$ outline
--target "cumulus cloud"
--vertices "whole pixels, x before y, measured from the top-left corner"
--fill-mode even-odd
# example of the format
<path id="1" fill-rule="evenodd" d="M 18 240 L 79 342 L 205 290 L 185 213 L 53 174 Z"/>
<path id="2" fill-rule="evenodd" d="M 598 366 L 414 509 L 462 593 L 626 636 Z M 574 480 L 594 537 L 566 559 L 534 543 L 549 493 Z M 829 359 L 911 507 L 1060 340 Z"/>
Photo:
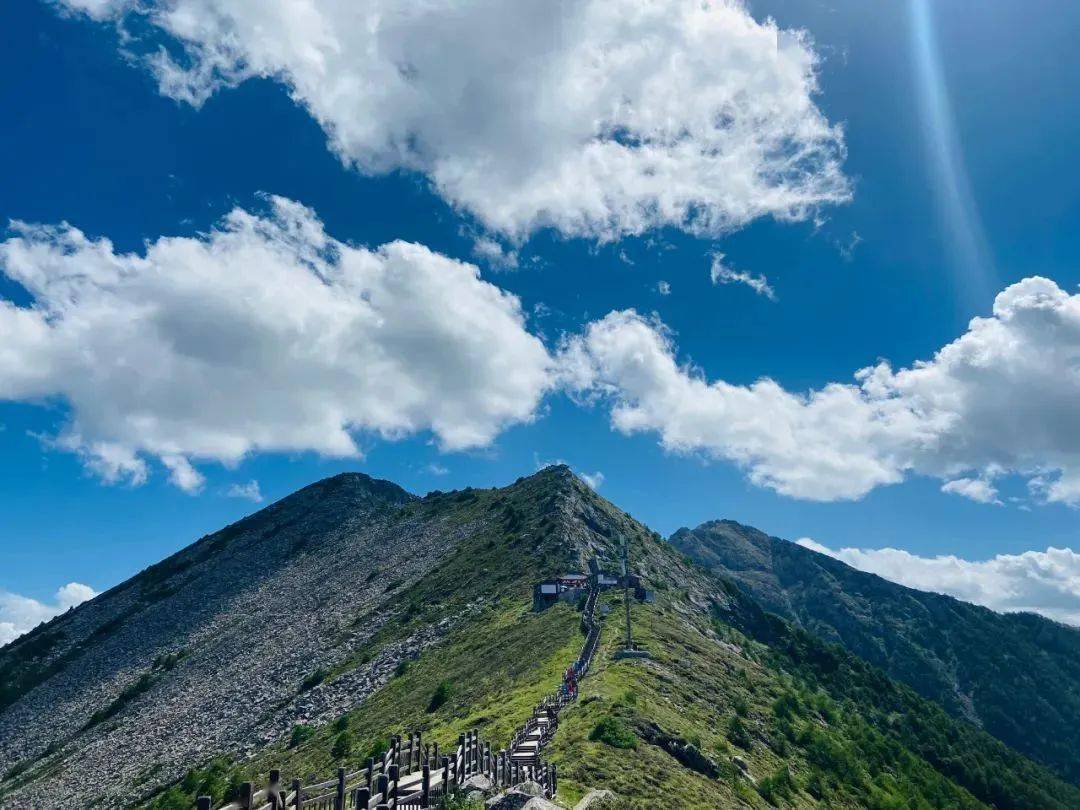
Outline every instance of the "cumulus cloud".
<path id="1" fill-rule="evenodd" d="M 816 500 L 857 499 L 877 486 L 899 482 L 911 471 L 953 482 L 947 491 L 992 497 L 990 479 L 1009 472 L 1027 477 L 1032 491 L 1045 501 L 1080 505 L 1080 336 L 1080 295 L 1069 295 L 1050 280 L 1034 276 L 1006 288 L 996 297 L 992 316 L 972 319 L 966 332 L 929 359 L 895 371 L 886 361 L 855 372 L 854 382 L 832 383 L 806 393 L 788 391 L 767 377 L 747 386 L 707 380 L 698 370 L 678 363 L 672 335 L 658 322 L 630 310 L 611 313 L 565 343 L 562 350 L 564 383 L 581 395 L 609 402 L 613 427 L 625 433 L 656 431 L 665 447 L 677 452 L 697 452 L 743 464 L 753 482 L 791 496 Z"/>
<path id="2" fill-rule="evenodd" d="M 764 275 L 755 275 L 745 271 L 737 271 L 724 264 L 724 253 L 714 253 L 712 259 L 710 273 L 713 284 L 725 285 L 730 284 L 741 284 L 747 286 L 757 294 L 762 295 L 771 300 L 776 301 L 775 291 Z"/>
<path id="3" fill-rule="evenodd" d="M 347 164 L 372 175 L 402 169 L 423 173 L 442 197 L 476 218 L 489 231 L 517 241 L 546 226 L 564 235 L 609 240 L 666 226 L 709 237 L 729 232 L 759 217 L 798 221 L 851 196 L 843 170 L 843 130 L 828 121 L 816 104 L 818 57 L 806 33 L 755 20 L 741 1 L 533 0 L 436 0 L 420 3 L 354 0 L 56 0 L 68 9 L 122 24 L 137 16 L 141 25 L 128 27 L 124 41 L 152 70 L 164 95 L 198 106 L 215 92 L 257 76 L 278 79 L 324 128 L 333 151 Z M 168 48 L 130 36 L 147 22 L 167 40 Z"/>
<path id="4" fill-rule="evenodd" d="M 0 589 L 0 646 L 7 644 L 47 620 L 98 595 L 91 587 L 81 583 L 71 582 L 58 589 L 52 603 L 44 603 L 34 599 Z"/>
<path id="5" fill-rule="evenodd" d="M 960 478 L 945 482 L 941 488 L 942 492 L 958 495 L 980 503 L 986 503 L 1001 504 L 997 490 L 989 480 L 978 478 Z"/>
<path id="6" fill-rule="evenodd" d="M 797 544 L 833 557 L 855 568 L 916 589 L 946 594 L 1002 612 L 1024 611 L 1037 613 L 1064 623 L 1080 626 L 1080 555 L 1069 549 L 1048 548 L 1045 552 L 1030 551 L 1017 555 L 998 555 L 986 561 L 969 561 L 953 556 L 921 557 L 896 548 L 872 549 L 847 548 L 832 550 L 808 538 L 801 538 Z"/>
<path id="7" fill-rule="evenodd" d="M 473 241 L 473 255 L 486 263 L 495 270 L 513 270 L 519 267 L 519 257 L 516 251 L 506 249 L 502 244 L 495 240 L 487 237 L 480 237 Z"/>
<path id="8" fill-rule="evenodd" d="M 150 458 L 160 462 L 180 489 L 198 492 L 204 479 L 191 462 L 210 459 L 232 465 L 253 451 L 311 451 L 330 456 L 357 456 L 357 431 L 392 439 L 429 430 L 444 450 L 485 447 L 507 426 L 530 421 L 550 382 L 550 356 L 541 341 L 526 330 L 519 299 L 480 279 L 477 267 L 441 256 L 418 244 L 392 242 L 375 249 L 352 246 L 329 237 L 312 211 L 283 198 L 271 198 L 266 216 L 235 209 L 212 232 L 195 237 L 162 237 L 146 246 L 144 255 L 118 253 L 107 239 L 93 239 L 65 223 L 57 227 L 13 223 L 13 235 L 0 244 L 0 269 L 29 292 L 33 303 L 24 307 L 0 299 L 0 399 L 31 402 L 55 397 L 69 405 L 70 421 L 55 440 L 56 446 L 78 453 L 92 471 L 109 481 L 144 482 Z"/>
<path id="9" fill-rule="evenodd" d="M 259 503 L 263 501 L 263 497 L 258 480 L 252 480 L 245 483 L 233 483 L 226 492 L 227 497 L 249 500 L 254 503 Z"/>

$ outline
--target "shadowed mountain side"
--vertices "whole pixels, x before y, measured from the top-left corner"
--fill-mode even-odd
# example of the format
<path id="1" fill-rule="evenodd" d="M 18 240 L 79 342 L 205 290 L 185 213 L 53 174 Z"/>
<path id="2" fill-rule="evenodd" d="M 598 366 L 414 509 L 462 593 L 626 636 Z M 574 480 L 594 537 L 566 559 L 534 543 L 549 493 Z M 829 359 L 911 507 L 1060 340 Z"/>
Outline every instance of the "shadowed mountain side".
<path id="1" fill-rule="evenodd" d="M 1076 784 L 1080 776 L 1080 631 L 1031 614 L 1001 614 L 945 596 L 911 589 L 855 569 L 835 559 L 731 521 L 713 521 L 692 529 L 681 529 L 670 538 L 674 547 L 700 564 L 737 583 L 761 605 L 826 640 L 840 644 L 935 701 L 951 713 L 980 725 L 1010 746 L 1051 767 Z"/>

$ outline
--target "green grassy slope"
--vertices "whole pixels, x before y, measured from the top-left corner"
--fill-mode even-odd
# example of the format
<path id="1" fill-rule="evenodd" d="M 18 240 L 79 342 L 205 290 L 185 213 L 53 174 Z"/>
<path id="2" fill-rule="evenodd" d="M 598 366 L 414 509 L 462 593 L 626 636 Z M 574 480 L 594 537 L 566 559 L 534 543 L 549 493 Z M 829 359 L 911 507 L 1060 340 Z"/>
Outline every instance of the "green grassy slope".
<path id="1" fill-rule="evenodd" d="M 583 640 L 578 610 L 562 604 L 537 615 L 531 612 L 531 588 L 537 580 L 563 569 L 580 570 L 594 554 L 613 562 L 619 537 L 631 537 L 636 569 L 658 593 L 656 603 L 633 607 L 635 637 L 654 655 L 650 661 L 614 662 L 621 616 L 617 609 L 608 616 L 599 654 L 578 703 L 566 710 L 547 756 L 560 767 L 560 800 L 570 804 L 591 788 L 610 788 L 625 807 L 871 807 L 875 808 L 1080 807 L 1080 793 L 979 730 L 953 718 L 867 664 L 765 613 L 738 589 L 684 559 L 671 547 L 562 470 L 548 470 L 506 489 L 439 494 L 403 506 L 405 520 L 440 521 L 464 534 L 454 555 L 396 596 L 397 614 L 356 657 L 325 677 L 332 680 L 420 626 L 448 616 L 464 616 L 447 637 L 423 652 L 356 709 L 321 727 L 297 730 L 292 740 L 267 747 L 245 762 L 202 762 L 182 781 L 148 799 L 154 808 L 188 808 L 196 794 L 209 792 L 222 800 L 243 778 L 261 782 L 270 768 L 281 768 L 286 779 L 329 776 L 337 766 L 355 767 L 394 733 L 419 732 L 446 747 L 470 727 L 497 744 L 506 742 L 539 698 L 555 689 L 564 668 L 575 658 Z M 388 553 L 385 574 L 392 572 L 392 553 Z"/>
<path id="2" fill-rule="evenodd" d="M 1071 808 L 1080 806 L 1080 791 L 968 723 L 951 718 L 937 706 L 841 648 L 823 642 L 762 609 L 734 585 L 716 579 L 683 560 L 670 548 L 643 535 L 638 544 L 647 566 L 675 572 L 683 587 L 662 589 L 655 604 L 634 607 L 634 631 L 653 655 L 653 661 L 615 662 L 608 657 L 619 631 L 608 632 L 594 678 L 586 680 L 581 704 L 567 714 L 553 753 L 563 776 L 563 789 L 571 799 L 590 786 L 607 787 L 626 797 L 626 807 L 648 807 L 673 798 L 679 806 L 827 806 L 884 808 L 925 807 Z M 715 773 L 706 774 L 669 753 L 670 746 L 652 744 L 658 726 L 664 742 L 688 744 L 716 764 Z M 613 718 L 634 736 L 633 750 L 588 739 Z M 735 756 L 747 764 L 751 781 L 734 766 Z"/>
<path id="3" fill-rule="evenodd" d="M 950 713 L 974 721 L 1007 744 L 1050 767 L 1075 784 L 1080 784 L 1080 631 L 1031 614 L 1004 615 L 941 595 L 913 590 L 854 569 L 837 560 L 731 521 L 717 521 L 673 534 L 672 544 L 721 576 L 734 580 L 765 608 L 795 622 L 821 638 L 841 645 L 943 706 Z"/>

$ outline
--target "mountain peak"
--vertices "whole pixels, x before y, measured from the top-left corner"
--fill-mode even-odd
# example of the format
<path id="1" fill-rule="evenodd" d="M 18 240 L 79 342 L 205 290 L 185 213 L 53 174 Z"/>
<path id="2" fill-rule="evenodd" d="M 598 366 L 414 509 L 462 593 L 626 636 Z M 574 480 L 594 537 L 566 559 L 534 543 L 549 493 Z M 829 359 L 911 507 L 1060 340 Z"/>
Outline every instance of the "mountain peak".
<path id="1" fill-rule="evenodd" d="M 915 590 L 853 568 L 836 559 L 731 521 L 709 521 L 692 530 L 681 530 L 670 537 L 674 547 L 718 575 L 732 580 L 767 610 L 788 619 L 827 641 L 838 643 L 946 708 L 949 712 L 981 726 L 1007 744 L 1055 768 L 1067 778 L 1080 781 L 1080 766 L 1075 755 L 1080 702 L 1071 686 L 1080 667 L 1080 632 L 1035 616 L 1022 620 L 1017 615 L 1004 615 L 940 594 Z M 1027 707 L 1022 716 L 1011 712 L 1017 704 Z"/>

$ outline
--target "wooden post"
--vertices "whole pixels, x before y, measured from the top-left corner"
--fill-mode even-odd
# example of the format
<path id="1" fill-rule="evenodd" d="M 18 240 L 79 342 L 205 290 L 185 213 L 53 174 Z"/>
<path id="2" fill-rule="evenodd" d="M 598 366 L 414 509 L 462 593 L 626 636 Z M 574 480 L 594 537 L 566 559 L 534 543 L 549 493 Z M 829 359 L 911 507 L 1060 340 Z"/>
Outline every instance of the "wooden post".
<path id="1" fill-rule="evenodd" d="M 272 810 L 284 810 L 284 798 L 281 794 L 280 785 L 280 770 L 276 769 L 272 769 L 269 773 L 267 792 Z"/>
<path id="2" fill-rule="evenodd" d="M 551 785 L 552 795 L 553 798 L 557 790 L 557 765 L 553 764 L 551 767 Z"/>
<path id="3" fill-rule="evenodd" d="M 368 810 L 369 808 L 371 796 L 371 792 L 369 787 L 361 787 L 356 790 L 355 801 L 356 810 Z"/>
<path id="4" fill-rule="evenodd" d="M 399 772 L 399 766 L 395 764 L 390 766 L 388 775 L 389 779 L 389 794 L 388 798 L 395 807 L 397 802 L 396 802 L 398 790 Z"/>
<path id="5" fill-rule="evenodd" d="M 443 772 L 443 778 L 442 782 L 443 786 L 443 795 L 445 796 L 449 793 L 450 783 L 450 758 L 444 755 L 441 760 Z"/>
<path id="6" fill-rule="evenodd" d="M 441 762 L 438 742 L 436 741 L 433 745 L 432 755 L 433 761 L 437 764 Z"/>
<path id="7" fill-rule="evenodd" d="M 459 748 L 455 758 L 455 783 L 459 784 L 464 781 L 463 776 L 466 771 L 466 754 L 467 750 L 466 743 L 467 738 L 465 734 L 459 734 L 458 743 Z"/>
<path id="8" fill-rule="evenodd" d="M 479 746 L 478 731 L 474 728 L 471 733 L 472 737 L 473 772 L 475 773 L 479 768 Z"/>
<path id="9" fill-rule="evenodd" d="M 346 770 L 342 767 L 337 768 L 337 784 L 335 802 L 335 810 L 344 810 L 345 806 L 345 776 Z"/>
<path id="10" fill-rule="evenodd" d="M 302 787 L 300 779 L 294 779 L 292 783 L 292 788 L 294 796 L 293 807 L 299 809 L 302 805 Z"/>
<path id="11" fill-rule="evenodd" d="M 197 810 L 211 810 L 212 806 L 211 804 L 212 800 L 210 796 L 201 796 L 197 798 Z"/>
<path id="12" fill-rule="evenodd" d="M 381 798 L 382 801 L 386 801 L 388 790 L 388 777 L 386 772 L 378 774 L 377 781 L 377 793 Z"/>
<path id="13" fill-rule="evenodd" d="M 243 810 L 253 810 L 252 798 L 254 791 L 252 782 L 248 781 L 241 784 L 240 793 L 240 804 Z"/>
<path id="14" fill-rule="evenodd" d="M 413 764 L 409 771 L 415 770 L 420 768 L 422 764 L 422 737 L 420 732 L 417 732 L 415 736 L 415 752 Z"/>
<path id="15" fill-rule="evenodd" d="M 493 772 L 494 768 L 491 756 L 490 744 L 485 742 L 484 745 L 484 766 L 485 774 L 490 776 Z"/>
<path id="16" fill-rule="evenodd" d="M 422 767 L 421 799 L 422 807 L 427 808 L 430 802 L 431 785 L 430 772 L 430 765 L 426 762 Z"/>

